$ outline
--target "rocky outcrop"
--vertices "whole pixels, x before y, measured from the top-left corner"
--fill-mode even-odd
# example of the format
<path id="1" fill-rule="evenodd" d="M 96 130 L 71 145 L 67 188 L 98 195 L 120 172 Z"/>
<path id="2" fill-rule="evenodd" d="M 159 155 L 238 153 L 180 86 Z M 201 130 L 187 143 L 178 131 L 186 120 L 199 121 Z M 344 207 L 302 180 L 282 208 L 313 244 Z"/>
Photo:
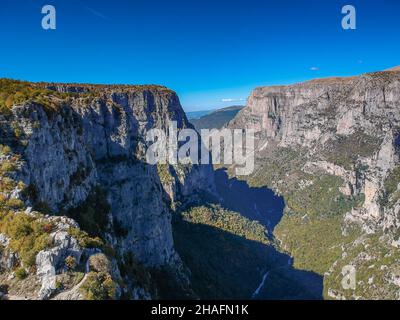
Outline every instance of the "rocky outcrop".
<path id="1" fill-rule="evenodd" d="M 77 240 L 68 233 L 68 229 L 73 227 L 78 228 L 79 226 L 72 219 L 60 218 L 54 218 L 48 217 L 47 221 L 56 225 L 56 230 L 49 235 L 52 243 L 52 248 L 40 251 L 36 257 L 36 274 L 41 280 L 41 288 L 38 294 L 38 299 L 48 299 L 56 289 L 56 275 L 60 273 L 65 267 L 65 259 L 68 257 L 73 257 L 78 265 L 80 263 L 83 250 L 79 245 Z"/>
<path id="2" fill-rule="evenodd" d="M 250 128 L 256 130 L 255 158 L 256 172 L 248 178 L 250 182 L 263 186 L 267 185 L 283 195 L 286 201 L 286 213 L 277 228 L 279 241 L 294 257 L 295 263 L 324 275 L 324 293 L 326 298 L 337 299 L 399 299 L 397 279 L 399 258 L 396 246 L 398 242 L 400 221 L 400 179 L 399 170 L 400 72 L 395 68 L 387 71 L 365 74 L 358 77 L 320 79 L 294 85 L 256 88 L 252 93 L 245 108 L 227 125 L 232 128 Z M 346 265 L 355 268 L 357 275 L 355 290 L 344 290 L 340 281 L 343 277 L 342 270 Z M 312 254 L 322 247 L 324 252 Z"/>
<path id="3" fill-rule="evenodd" d="M 11 269 L 15 266 L 17 258 L 16 257 L 15 253 L 11 251 L 5 251 L 8 247 L 10 240 L 8 237 L 3 234 L 0 234 L 0 271 L 3 270 L 7 270 Z"/>
<path id="4" fill-rule="evenodd" d="M 147 148 L 146 133 L 153 128 L 158 128 L 166 131 L 170 121 L 176 121 L 179 130 L 190 126 L 175 93 L 163 87 L 155 86 L 98 86 L 82 85 L 40 84 L 48 90 L 62 94 L 62 98 L 56 97 L 57 108 L 32 101 L 13 105 L 11 115 L 0 116 L 2 144 L 11 146 L 13 151 L 21 155 L 21 166 L 14 176 L 15 181 L 22 181 L 32 193 L 26 205 L 41 204 L 58 213 L 66 213 L 71 209 L 78 208 L 97 187 L 105 191 L 105 196 L 110 208 L 104 228 L 107 241 L 121 257 L 132 253 L 139 263 L 151 268 L 167 267 L 177 270 L 177 275 L 185 278 L 179 257 L 174 249 L 171 222 L 171 201 L 187 200 L 201 192 L 213 192 L 213 174 L 211 166 L 170 167 L 174 186 L 168 195 L 164 190 L 169 187 L 160 177 L 156 166 L 149 165 L 144 161 Z M 40 252 L 37 257 L 38 275 L 44 280 L 39 296 L 47 299 L 54 286 L 54 268 L 57 269 L 58 260 L 72 255 L 79 261 L 82 251 L 74 240 L 65 232 L 59 230 L 51 236 L 56 244 L 49 250 Z"/>
<path id="5" fill-rule="evenodd" d="M 400 73 L 395 70 L 368 74 L 357 77 L 320 79 L 289 86 L 263 87 L 255 89 L 249 98 L 247 105 L 229 125 L 233 128 L 251 128 L 256 130 L 258 139 L 258 152 L 269 141 L 275 141 L 279 147 L 302 148 L 306 149 L 310 160 L 306 167 L 318 167 L 329 174 L 340 176 L 345 181 L 343 189 L 346 194 L 365 194 L 365 205 L 356 213 L 360 218 L 372 221 L 376 224 L 386 227 L 396 219 L 398 212 L 390 212 L 379 205 L 385 179 L 398 163 L 397 151 L 400 115 L 399 103 L 400 99 Z M 350 168 L 344 168 L 336 163 L 333 154 L 336 153 L 338 159 L 342 151 L 338 146 L 347 136 L 356 141 L 366 140 L 363 150 L 354 150 L 354 158 Z"/>

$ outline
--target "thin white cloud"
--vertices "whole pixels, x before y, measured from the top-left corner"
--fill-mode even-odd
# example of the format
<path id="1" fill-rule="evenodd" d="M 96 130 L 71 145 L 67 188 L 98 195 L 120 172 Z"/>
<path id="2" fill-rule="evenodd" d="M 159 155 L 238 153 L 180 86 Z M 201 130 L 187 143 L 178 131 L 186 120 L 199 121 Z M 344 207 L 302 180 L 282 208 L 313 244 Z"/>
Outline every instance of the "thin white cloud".
<path id="1" fill-rule="evenodd" d="M 225 98 L 220 100 L 223 102 L 236 102 L 245 101 L 245 99 L 243 98 L 236 99 L 234 98 Z"/>
<path id="2" fill-rule="evenodd" d="M 310 68 L 311 71 L 317 71 L 321 69 L 318 67 L 314 67 L 316 66 Z"/>
<path id="3" fill-rule="evenodd" d="M 85 9 L 91 13 L 91 14 L 104 20 L 109 20 L 109 18 L 100 12 L 90 7 L 86 6 L 85 5 Z"/>

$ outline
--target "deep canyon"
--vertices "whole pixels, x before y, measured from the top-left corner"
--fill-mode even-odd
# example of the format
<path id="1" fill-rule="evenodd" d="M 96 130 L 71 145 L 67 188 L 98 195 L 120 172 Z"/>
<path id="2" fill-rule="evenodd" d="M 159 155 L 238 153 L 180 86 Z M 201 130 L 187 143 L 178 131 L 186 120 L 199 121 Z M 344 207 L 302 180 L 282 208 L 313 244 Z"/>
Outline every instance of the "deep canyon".
<path id="1" fill-rule="evenodd" d="M 235 165 L 224 168 L 207 165 L 148 165 L 145 160 L 146 133 L 153 128 L 167 130 L 169 121 L 176 121 L 179 129 L 192 128 L 175 92 L 161 86 L 120 86 L 38 83 L 0 79 L 0 295 L 5 299 L 252 299 L 400 299 L 399 247 L 400 173 L 399 168 L 400 72 L 396 69 L 347 78 L 321 79 L 295 85 L 255 88 L 246 104 L 225 127 L 254 129 L 256 133 L 255 158 L 256 169 L 251 176 L 234 176 Z M 349 290 L 342 287 L 342 268 L 348 264 L 356 268 L 356 287 Z"/>

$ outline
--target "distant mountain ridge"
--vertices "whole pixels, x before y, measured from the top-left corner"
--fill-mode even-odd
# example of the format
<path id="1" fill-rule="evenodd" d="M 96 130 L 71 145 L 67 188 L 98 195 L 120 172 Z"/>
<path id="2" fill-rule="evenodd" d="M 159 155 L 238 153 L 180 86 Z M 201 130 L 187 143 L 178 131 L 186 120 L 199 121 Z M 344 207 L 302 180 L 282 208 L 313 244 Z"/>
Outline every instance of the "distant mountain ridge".
<path id="1" fill-rule="evenodd" d="M 196 111 L 186 112 L 187 117 L 189 120 L 198 119 L 199 119 L 204 116 L 213 112 L 213 110 L 204 110 L 200 111 Z"/>
<path id="2" fill-rule="evenodd" d="M 189 121 L 194 125 L 197 130 L 206 129 L 219 129 L 221 128 L 230 121 L 235 118 L 235 117 L 245 106 L 232 106 L 216 110 L 204 115 L 197 119 L 195 118 L 190 119 L 190 116 Z"/>

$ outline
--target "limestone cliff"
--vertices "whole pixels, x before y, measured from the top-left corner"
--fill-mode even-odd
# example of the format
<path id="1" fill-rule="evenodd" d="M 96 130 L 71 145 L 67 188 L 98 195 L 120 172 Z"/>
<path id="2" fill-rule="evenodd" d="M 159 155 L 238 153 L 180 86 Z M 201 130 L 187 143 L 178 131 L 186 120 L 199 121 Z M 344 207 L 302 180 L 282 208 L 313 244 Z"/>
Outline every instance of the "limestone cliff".
<path id="1" fill-rule="evenodd" d="M 377 266 L 366 262 L 356 246 L 375 247 L 374 255 L 364 248 L 364 253 L 375 261 L 380 261 L 382 252 L 375 248 L 386 247 L 391 265 L 383 263 L 382 271 L 368 279 L 359 281 L 359 289 L 343 293 L 343 289 L 331 289 L 332 283 L 326 285 L 330 297 L 360 298 L 365 297 L 380 298 L 384 292 L 394 298 L 399 298 L 398 288 L 389 291 L 398 285 L 398 256 L 396 252 L 400 219 L 400 202 L 398 188 L 400 182 L 398 174 L 399 164 L 398 148 L 400 128 L 400 73 L 397 68 L 386 71 L 366 74 L 357 77 L 320 79 L 294 85 L 256 88 L 251 94 L 246 107 L 228 124 L 232 128 L 253 128 L 257 131 L 256 156 L 256 172 L 248 180 L 255 184 L 270 186 L 285 196 L 288 214 L 283 219 L 277 231 L 283 247 L 292 252 L 306 251 L 309 255 L 298 253 L 294 260 L 302 267 L 326 273 L 326 277 L 338 268 L 344 260 L 360 269 L 370 267 L 370 275 Z M 335 233 L 329 234 L 322 240 L 312 232 L 320 231 L 327 226 L 337 225 L 336 231 L 337 237 L 327 242 L 320 256 L 317 252 L 324 241 Z M 360 243 L 345 237 L 353 224 L 362 229 Z M 310 259 L 320 259 L 324 254 L 327 258 L 314 266 Z M 376 243 L 371 245 L 366 235 L 376 235 Z M 303 239 L 297 239 L 295 233 L 301 230 Z M 297 223 L 297 228 L 290 236 L 291 228 Z M 342 251 L 332 251 L 335 246 L 342 247 Z M 376 284 L 378 277 L 384 284 Z M 335 273 L 336 282 L 340 277 Z M 325 263 L 329 267 L 321 267 Z"/>
<path id="2" fill-rule="evenodd" d="M 145 163 L 146 133 L 153 128 L 166 129 L 169 121 L 177 121 L 178 130 L 189 126 L 176 94 L 167 88 L 156 86 L 114 86 L 12 83 L 8 86 L 20 86 L 25 99 L 14 98 L 14 102 L 8 105 L 9 110 L 0 115 L 1 141 L 4 150 L 7 146 L 7 154 L 2 154 L 2 163 L 10 163 L 18 156 L 18 163 L 4 173 L 3 181 L 10 178 L 26 187 L 15 186 L 10 192 L 2 192 L 6 199 L 22 199 L 25 207 L 33 207 L 35 212 L 44 207 L 50 214 L 69 215 L 90 225 L 85 216 L 81 216 L 83 208 L 89 209 L 106 244 L 112 247 L 118 257 L 132 255 L 137 262 L 148 268 L 168 268 L 175 271 L 178 278 L 185 279 L 185 272 L 179 257 L 174 249 L 171 226 L 171 211 L 172 201 L 180 201 L 182 197 L 188 198 L 202 192 L 213 192 L 213 175 L 211 166 L 167 167 L 168 180 L 160 174 L 160 168 Z M 105 201 L 106 212 L 100 225 L 102 207 L 94 207 L 86 202 L 99 202 L 99 195 L 93 195 L 101 191 Z M 63 251 L 53 267 L 57 270 L 71 252 Z M 128 282 L 135 283 L 136 279 L 128 279 Z"/>

